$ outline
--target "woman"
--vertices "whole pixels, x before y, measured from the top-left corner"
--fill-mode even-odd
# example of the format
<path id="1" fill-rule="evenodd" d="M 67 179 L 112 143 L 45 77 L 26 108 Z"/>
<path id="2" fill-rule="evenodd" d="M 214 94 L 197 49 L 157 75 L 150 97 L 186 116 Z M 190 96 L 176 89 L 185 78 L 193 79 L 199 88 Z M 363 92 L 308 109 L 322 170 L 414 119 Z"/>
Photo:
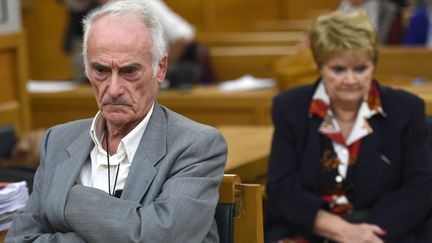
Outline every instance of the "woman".
<path id="1" fill-rule="evenodd" d="M 311 242 L 321 242 L 325 239 L 340 242 L 419 242 L 422 238 L 421 229 L 428 227 L 425 222 L 431 205 L 432 156 L 428 142 L 424 102 L 417 97 L 406 92 L 381 86 L 372 78 L 378 59 L 378 45 L 377 36 L 373 26 L 365 12 L 342 13 L 337 11 L 318 18 L 310 32 L 310 45 L 321 76 L 315 84 L 301 87 L 283 92 L 274 99 L 272 115 L 275 128 L 269 165 L 265 222 L 265 236 L 267 242 Z"/>

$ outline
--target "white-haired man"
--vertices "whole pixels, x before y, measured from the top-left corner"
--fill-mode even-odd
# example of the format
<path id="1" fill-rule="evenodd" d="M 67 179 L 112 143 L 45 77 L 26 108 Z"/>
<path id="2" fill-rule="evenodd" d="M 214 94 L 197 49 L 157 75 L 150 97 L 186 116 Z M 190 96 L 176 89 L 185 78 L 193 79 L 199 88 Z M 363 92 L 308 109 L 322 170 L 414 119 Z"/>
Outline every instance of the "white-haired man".
<path id="1" fill-rule="evenodd" d="M 183 242 L 218 242 L 216 223 L 213 216 L 218 199 L 218 187 L 222 178 L 227 151 L 224 139 L 215 129 L 189 120 L 158 104 L 156 98 L 158 86 L 164 79 L 167 66 L 166 46 L 160 24 L 142 1 L 120 0 L 112 1 L 91 13 L 84 22 L 84 59 L 87 75 L 93 87 L 99 111 L 93 119 L 81 120 L 57 126 L 48 130 L 43 139 L 41 149 L 41 164 L 35 176 L 34 188 L 25 212 L 16 216 L 11 229 L 6 238 L 6 242 Z"/>

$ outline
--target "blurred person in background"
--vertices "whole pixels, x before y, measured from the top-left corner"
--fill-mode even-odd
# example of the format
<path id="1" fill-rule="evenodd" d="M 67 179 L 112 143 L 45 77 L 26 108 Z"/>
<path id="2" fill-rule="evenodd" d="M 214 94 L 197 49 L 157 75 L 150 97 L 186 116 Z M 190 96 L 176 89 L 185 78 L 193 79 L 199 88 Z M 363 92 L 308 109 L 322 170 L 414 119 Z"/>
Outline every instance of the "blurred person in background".
<path id="1" fill-rule="evenodd" d="M 368 15 L 375 28 L 376 28 L 379 39 L 382 44 L 400 44 L 402 40 L 403 36 L 403 29 L 400 9 L 397 4 L 388 0 L 342 0 L 339 5 L 338 10 L 348 12 L 361 9 L 365 11 Z"/>
<path id="2" fill-rule="evenodd" d="M 404 45 L 416 45 L 432 47 L 432 0 L 424 0 L 424 3 L 415 8 L 412 14 L 409 19 L 404 39 Z"/>

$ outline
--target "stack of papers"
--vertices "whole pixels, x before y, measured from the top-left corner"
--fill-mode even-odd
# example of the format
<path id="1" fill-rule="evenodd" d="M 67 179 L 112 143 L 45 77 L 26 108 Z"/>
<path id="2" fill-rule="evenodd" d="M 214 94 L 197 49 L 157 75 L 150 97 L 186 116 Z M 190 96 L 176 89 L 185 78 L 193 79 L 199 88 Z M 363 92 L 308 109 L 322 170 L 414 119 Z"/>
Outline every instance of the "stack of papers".
<path id="1" fill-rule="evenodd" d="M 219 86 L 220 90 L 229 92 L 234 91 L 242 91 L 255 90 L 268 88 L 272 88 L 276 86 L 276 84 L 274 80 L 270 78 L 256 78 L 250 75 L 246 75 L 234 80 L 230 80 L 222 82 Z"/>
<path id="2" fill-rule="evenodd" d="M 14 215 L 23 211 L 28 199 L 29 195 L 26 181 L 13 183 L 7 182 L 0 182 L 0 231 L 2 231 L 10 228 L 12 221 Z"/>

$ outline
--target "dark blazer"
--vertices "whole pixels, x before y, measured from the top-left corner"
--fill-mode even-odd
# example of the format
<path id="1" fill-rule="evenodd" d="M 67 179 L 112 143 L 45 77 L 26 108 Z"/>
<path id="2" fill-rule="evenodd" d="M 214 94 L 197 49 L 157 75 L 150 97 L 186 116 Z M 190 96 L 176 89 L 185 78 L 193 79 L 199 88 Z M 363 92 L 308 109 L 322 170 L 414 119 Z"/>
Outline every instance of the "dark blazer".
<path id="1" fill-rule="evenodd" d="M 404 44 L 409 45 L 425 45 L 427 41 L 428 35 L 428 31 L 430 27 L 430 23 L 429 23 L 427 7 L 423 6 L 416 9 L 413 14 L 410 18 L 409 20 L 409 24 L 406 30 L 404 41 Z"/>
<path id="2" fill-rule="evenodd" d="M 414 242 L 417 229 L 423 225 L 431 204 L 432 156 L 428 141 L 424 102 L 417 97 L 404 91 L 378 86 L 383 108 L 387 116 L 376 115 L 368 120 L 374 132 L 363 139 L 356 164 L 349 168 L 346 180 L 352 182 L 354 189 L 354 210 L 370 210 L 367 222 L 378 225 L 387 231 L 386 242 Z M 319 196 L 332 182 L 325 178 L 321 164 L 323 138 L 317 131 L 323 119 L 308 114 L 309 106 L 317 84 L 300 87 L 286 91 L 274 98 L 272 116 L 275 127 L 269 165 L 267 190 L 268 200 L 266 204 L 265 227 L 265 239 L 269 242 L 290 234 L 312 235 L 315 216 L 320 208 L 326 209 L 326 204 Z"/>

